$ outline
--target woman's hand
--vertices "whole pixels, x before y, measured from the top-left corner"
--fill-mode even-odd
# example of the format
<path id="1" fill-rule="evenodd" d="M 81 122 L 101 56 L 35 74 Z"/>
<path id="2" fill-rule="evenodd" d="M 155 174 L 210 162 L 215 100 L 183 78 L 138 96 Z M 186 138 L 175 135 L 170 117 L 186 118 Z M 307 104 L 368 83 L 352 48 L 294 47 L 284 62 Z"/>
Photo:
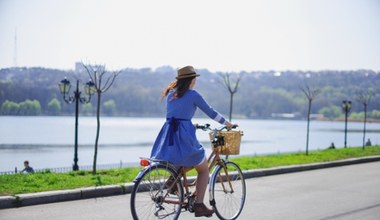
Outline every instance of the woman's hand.
<path id="1" fill-rule="evenodd" d="M 232 130 L 230 129 L 234 128 L 238 127 L 238 124 L 234 124 L 230 122 L 226 121 L 225 124 L 227 128 L 227 130 Z"/>

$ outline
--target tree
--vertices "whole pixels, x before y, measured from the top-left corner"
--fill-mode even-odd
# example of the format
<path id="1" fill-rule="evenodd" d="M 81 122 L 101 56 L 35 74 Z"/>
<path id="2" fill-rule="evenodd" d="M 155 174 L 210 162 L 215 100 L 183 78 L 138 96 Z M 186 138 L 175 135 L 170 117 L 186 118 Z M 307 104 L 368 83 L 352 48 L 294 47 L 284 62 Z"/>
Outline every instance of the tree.
<path id="1" fill-rule="evenodd" d="M 231 78 L 233 74 L 227 73 L 224 74 L 222 73 L 220 74 L 223 79 L 224 85 L 229 92 L 230 94 L 230 100 L 229 117 L 229 121 L 233 120 L 232 119 L 233 100 L 233 97 L 235 93 L 236 93 L 239 86 L 240 81 L 243 76 L 243 74 L 239 74 L 238 76 L 233 77 L 234 79 Z"/>
<path id="2" fill-rule="evenodd" d="M 335 106 L 325 107 L 322 108 L 317 112 L 323 115 L 325 117 L 330 119 L 339 118 L 337 117 L 341 116 L 341 108 L 337 106 L 333 105 Z"/>
<path id="3" fill-rule="evenodd" d="M 87 102 L 89 103 L 84 103 L 82 106 L 82 111 L 81 109 L 82 114 L 88 116 L 93 115 L 93 107 L 91 102 Z"/>
<path id="4" fill-rule="evenodd" d="M 109 100 L 103 103 L 103 105 L 104 111 L 106 115 L 111 116 L 114 114 L 116 108 L 116 104 L 114 100 Z"/>
<path id="5" fill-rule="evenodd" d="M 19 105 L 18 103 L 11 101 L 7 100 L 2 104 L 1 111 L 1 115 L 17 115 L 19 111 L 20 106 Z"/>
<path id="6" fill-rule="evenodd" d="M 271 118 L 271 113 L 287 112 L 292 113 L 300 112 L 305 118 L 307 113 L 306 100 L 299 88 L 305 78 L 310 79 L 321 91 L 317 100 L 313 101 L 313 112 L 319 112 L 322 108 L 336 105 L 340 108 L 339 102 L 348 96 L 355 97 L 355 92 L 364 88 L 372 89 L 375 94 L 380 94 L 380 72 L 364 70 L 348 71 L 319 71 L 309 72 L 288 70 L 280 73 L 273 71 L 262 71 L 242 72 L 244 75 L 237 91 L 233 97 L 233 115 L 245 115 L 250 118 Z M 116 104 L 114 115 L 123 116 L 164 116 L 164 109 L 159 98 L 162 89 L 167 83 L 167 79 L 176 76 L 172 68 L 165 67 L 156 69 L 144 68 L 125 68 L 107 93 L 102 96 L 102 100 L 114 100 Z M 73 70 L 64 70 L 37 68 L 10 68 L 0 69 L 0 107 L 7 100 L 17 103 L 27 100 L 38 100 L 43 108 L 42 113 L 49 114 L 48 104 L 53 98 L 57 98 L 61 103 L 61 115 L 73 114 L 75 109 L 63 104 L 60 93 L 56 85 L 50 82 L 58 82 L 68 75 L 74 74 Z M 217 91 L 221 88 L 226 91 L 225 98 L 230 99 L 228 92 L 224 88 L 222 79 L 219 73 L 211 72 L 206 69 L 198 69 L 202 77 L 197 80 L 197 88 L 213 106 L 226 114 L 228 120 L 229 106 Z M 367 110 L 368 121 L 373 110 L 378 110 L 380 105 L 380 96 L 376 95 L 371 100 Z M 352 113 L 363 112 L 363 104 L 352 105 Z M 86 111 L 86 115 L 91 114 L 95 115 L 95 102 L 93 102 L 93 111 Z M 87 81 L 87 74 L 82 67 L 85 78 L 79 81 Z M 240 73 L 231 73 L 231 78 L 236 77 Z M 102 102 L 102 114 L 106 113 Z M 80 67 L 76 73 L 81 74 Z M 81 106 L 80 112 L 84 113 Z"/>
<path id="7" fill-rule="evenodd" d="M 376 95 L 375 94 L 372 90 L 368 90 L 366 91 L 361 91 L 357 92 L 357 98 L 358 102 L 362 103 L 364 107 L 364 120 L 363 137 L 363 146 L 362 144 L 363 150 L 365 147 L 365 138 L 366 128 L 367 112 L 367 108 L 372 97 Z"/>
<path id="8" fill-rule="evenodd" d="M 370 113 L 370 115 L 371 117 L 376 119 L 380 119 L 380 110 L 372 110 Z"/>
<path id="9" fill-rule="evenodd" d="M 307 123 L 307 129 L 306 146 L 306 155 L 308 155 L 309 140 L 309 136 L 310 118 L 312 102 L 320 92 L 320 90 L 318 89 L 311 88 L 310 86 L 306 84 L 306 85 L 300 87 L 301 91 L 304 93 L 308 100 L 308 106 Z"/>
<path id="10" fill-rule="evenodd" d="M 41 106 L 39 101 L 37 100 L 30 100 L 28 99 L 20 103 L 19 104 L 20 108 L 19 109 L 19 114 L 22 115 L 37 115 L 41 114 Z"/>
<path id="11" fill-rule="evenodd" d="M 94 150 L 93 166 L 93 170 L 92 172 L 94 176 L 96 173 L 97 157 L 98 149 L 98 145 L 100 130 L 100 119 L 101 99 L 101 95 L 109 90 L 109 89 L 113 84 L 116 78 L 120 72 L 112 72 L 106 71 L 106 69 L 104 65 L 96 65 L 94 66 L 90 65 L 86 65 L 82 64 L 86 70 L 91 80 L 95 85 L 95 92 L 97 95 L 97 105 L 96 109 L 97 127 L 95 143 Z"/>
<path id="12" fill-rule="evenodd" d="M 47 106 L 48 110 L 48 113 L 52 115 L 58 115 L 60 113 L 61 109 L 61 105 L 57 98 L 53 98 L 48 104 Z"/>

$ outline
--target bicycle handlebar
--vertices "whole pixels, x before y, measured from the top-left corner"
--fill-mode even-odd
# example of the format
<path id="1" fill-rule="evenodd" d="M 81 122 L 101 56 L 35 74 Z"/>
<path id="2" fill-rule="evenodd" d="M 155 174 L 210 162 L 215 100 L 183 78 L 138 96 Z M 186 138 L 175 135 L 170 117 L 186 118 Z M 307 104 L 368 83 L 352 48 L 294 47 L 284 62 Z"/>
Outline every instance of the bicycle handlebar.
<path id="1" fill-rule="evenodd" d="M 211 130 L 213 130 L 210 128 L 210 124 L 206 124 L 202 125 L 196 124 L 196 129 L 200 129 L 204 131 Z M 225 125 L 221 127 L 216 129 L 216 130 L 220 131 L 224 129 L 228 130 L 227 125 L 226 127 Z M 234 129 L 238 127 L 239 126 L 235 125 L 231 128 Z"/>
<path id="2" fill-rule="evenodd" d="M 210 124 L 206 124 L 202 125 L 197 124 L 195 125 L 196 129 L 201 129 L 205 131 L 211 129 L 210 126 Z"/>

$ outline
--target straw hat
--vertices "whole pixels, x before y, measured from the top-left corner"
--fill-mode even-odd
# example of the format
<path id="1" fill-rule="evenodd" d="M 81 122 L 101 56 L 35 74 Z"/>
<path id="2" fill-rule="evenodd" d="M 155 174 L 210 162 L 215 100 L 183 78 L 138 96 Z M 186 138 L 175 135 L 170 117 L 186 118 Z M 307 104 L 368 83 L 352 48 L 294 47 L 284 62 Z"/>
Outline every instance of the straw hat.
<path id="1" fill-rule="evenodd" d="M 183 67 L 177 70 L 177 75 L 176 79 L 182 79 L 192 77 L 196 76 L 194 77 L 196 77 L 201 75 L 197 74 L 192 66 L 186 66 L 184 67 Z"/>

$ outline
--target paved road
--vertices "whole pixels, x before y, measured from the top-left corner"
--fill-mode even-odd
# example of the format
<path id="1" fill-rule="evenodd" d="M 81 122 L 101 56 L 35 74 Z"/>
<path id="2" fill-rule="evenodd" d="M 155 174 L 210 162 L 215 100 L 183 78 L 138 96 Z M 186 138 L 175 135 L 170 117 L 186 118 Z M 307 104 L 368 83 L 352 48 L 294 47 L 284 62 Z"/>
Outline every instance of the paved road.
<path id="1" fill-rule="evenodd" d="M 280 220 L 328 220 L 332 219 L 343 220 L 357 219 L 376 220 L 380 219 L 380 162 L 369 163 L 316 170 L 248 179 L 247 184 L 247 202 L 239 219 Z M 27 219 L 32 220 L 61 220 L 65 219 L 74 220 L 78 219 L 85 220 L 108 220 L 131 219 L 129 208 L 129 195 L 117 196 L 40 205 L 0 210 L 0 219 L 5 220 Z M 179 219 L 195 219 L 190 213 L 182 213 Z M 210 218 L 197 218 L 200 219 L 218 219 L 214 216 Z"/>

